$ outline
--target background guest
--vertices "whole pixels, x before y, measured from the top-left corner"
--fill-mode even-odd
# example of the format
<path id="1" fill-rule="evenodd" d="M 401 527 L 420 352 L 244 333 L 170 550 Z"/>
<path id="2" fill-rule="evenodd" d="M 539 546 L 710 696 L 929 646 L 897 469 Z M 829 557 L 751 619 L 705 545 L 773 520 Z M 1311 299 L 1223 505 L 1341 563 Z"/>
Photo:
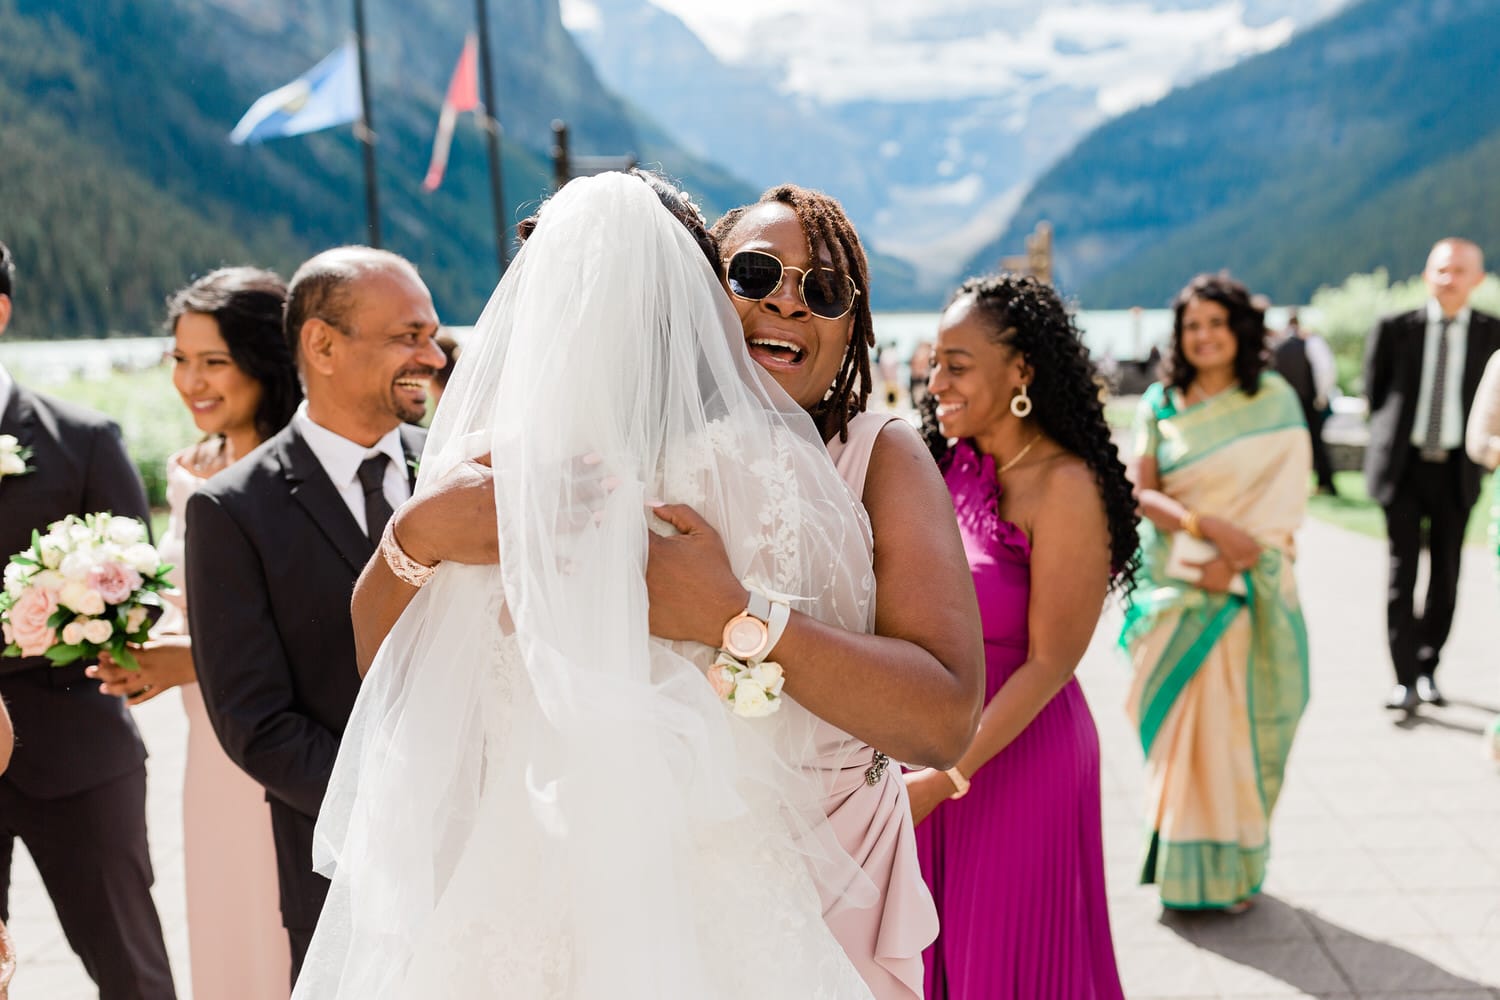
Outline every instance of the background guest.
<path id="1" fill-rule="evenodd" d="M 1264 370 L 1265 321 L 1243 285 L 1223 275 L 1199 275 L 1175 299 L 1173 337 L 1163 383 L 1152 384 L 1140 401 L 1131 473 L 1142 514 L 1141 583 L 1129 608 L 1121 638 L 1135 669 L 1128 707 L 1146 755 L 1148 844 L 1141 882 L 1157 885 L 1163 904 L 1169 908 L 1244 910 L 1265 879 L 1270 818 L 1281 787 L 1290 746 L 1308 696 L 1307 643 L 1292 566 L 1293 534 L 1304 518 L 1311 448 L 1296 395 L 1282 378 Z"/>
<path id="2" fill-rule="evenodd" d="M 0 922 L 9 918 L 10 869 L 15 839 L 22 840 L 41 874 L 68 942 L 99 989 L 100 1000 L 156 1000 L 175 997 L 160 921 L 150 891 L 154 878 L 147 842 L 145 748 L 122 699 L 104 696 L 86 676 L 86 662 L 53 668 L 45 657 L 0 657 L 0 696 L 11 712 L 17 744 L 7 772 L 0 779 Z M 117 426 L 96 413 L 25 389 L 0 365 L 0 434 L 12 435 L 31 452 L 29 473 L 7 475 L 0 490 L 0 559 L 29 547 L 33 533 L 64 517 L 105 511 L 149 522 L 149 509 L 140 477 L 128 458 Z M 0 243 L 0 335 L 11 319 L 14 265 L 9 250 Z"/>
<path id="3" fill-rule="evenodd" d="M 952 998 L 1123 997 L 1110 933 L 1103 860 L 1098 732 L 1075 676 L 1111 584 L 1127 589 L 1134 571 L 1137 517 L 1131 487 L 1112 442 L 1087 350 L 1064 304 L 1051 287 L 1031 277 L 1003 276 L 968 280 L 951 299 L 938 330 L 923 429 L 951 492 L 984 624 L 988 700 L 974 742 L 954 768 L 917 770 L 906 776 L 924 874 L 938 906 L 942 930 L 925 957 L 927 1000 Z"/>
<path id="4" fill-rule="evenodd" d="M 277 911 L 275 852 L 265 791 L 229 759 L 213 734 L 196 677 L 188 626 L 184 568 L 187 499 L 207 478 L 234 464 L 287 424 L 302 397 L 296 369 L 281 330 L 286 288 L 278 275 L 248 266 L 214 270 L 173 295 L 168 302 L 167 326 L 173 338 L 173 384 L 205 440 L 170 457 L 166 472 L 171 516 L 160 550 L 177 588 L 151 642 L 136 651 L 140 672 L 125 671 L 104 654 L 96 671 L 105 693 L 125 696 L 136 705 L 178 685 L 189 724 L 183 788 L 184 860 L 193 996 L 199 1000 L 275 1000 L 286 997 L 290 958 Z"/>
<path id="5" fill-rule="evenodd" d="M 204 483 L 187 502 L 186 565 L 194 656 L 207 713 L 226 753 L 267 791 L 277 858 L 282 918 L 289 937 L 294 979 L 311 938 L 329 883 L 312 870 L 312 833 L 341 736 L 358 690 L 349 602 L 356 575 L 374 550 L 394 506 L 411 496 L 411 465 L 419 455 L 426 432 L 406 423 L 425 414 L 427 383 L 445 359 L 433 342 L 438 324 L 428 291 L 412 265 L 394 253 L 347 246 L 321 253 L 301 266 L 289 285 L 284 330 L 306 387 L 306 399 L 290 422 L 252 455 Z"/>
<path id="6" fill-rule="evenodd" d="M 1434 677 L 1455 611 L 1463 539 L 1469 514 L 1480 492 L 1481 469 L 1464 452 L 1465 426 L 1486 361 L 1500 346 L 1500 319 L 1469 309 L 1467 300 L 1484 278 L 1484 258 L 1477 244 L 1451 237 L 1437 242 L 1430 252 L 1423 275 L 1430 297 L 1424 308 L 1381 320 L 1367 342 L 1364 382 L 1371 417 L 1364 466 L 1369 496 L 1384 508 L 1389 542 L 1388 642 L 1397 683 L 1385 707 L 1412 712 L 1420 702 L 1445 703 Z M 1425 547 L 1429 557 L 1428 583 L 1420 610 L 1415 599 L 1419 555 Z"/>
<path id="7" fill-rule="evenodd" d="M 1291 310 L 1285 329 L 1272 350 L 1271 360 L 1276 370 L 1296 392 L 1309 432 L 1318 493 L 1337 496 L 1330 456 L 1322 435 L 1335 375 L 1335 361 L 1330 348 L 1322 338 L 1307 332 L 1300 325 L 1296 311 Z"/>

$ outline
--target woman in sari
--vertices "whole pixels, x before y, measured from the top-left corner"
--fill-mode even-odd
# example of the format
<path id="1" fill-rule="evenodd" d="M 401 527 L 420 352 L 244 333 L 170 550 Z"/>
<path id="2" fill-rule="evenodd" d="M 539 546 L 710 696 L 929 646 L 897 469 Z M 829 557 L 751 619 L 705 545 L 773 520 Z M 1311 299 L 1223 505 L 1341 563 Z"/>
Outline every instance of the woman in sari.
<path id="1" fill-rule="evenodd" d="M 1264 318 L 1244 286 L 1224 275 L 1199 275 L 1176 297 L 1172 350 L 1161 381 L 1148 389 L 1141 401 L 1131 473 L 1143 517 L 1140 579 L 1120 637 L 1135 670 L 1128 705 L 1146 756 L 1148 841 L 1141 882 L 1158 886 L 1163 905 L 1172 909 L 1245 910 L 1265 878 L 1270 816 L 1281 788 L 1288 752 L 1308 695 L 1307 643 L 1292 567 L 1294 532 L 1304 519 L 1311 447 L 1296 395 L 1280 377 L 1264 370 Z"/>

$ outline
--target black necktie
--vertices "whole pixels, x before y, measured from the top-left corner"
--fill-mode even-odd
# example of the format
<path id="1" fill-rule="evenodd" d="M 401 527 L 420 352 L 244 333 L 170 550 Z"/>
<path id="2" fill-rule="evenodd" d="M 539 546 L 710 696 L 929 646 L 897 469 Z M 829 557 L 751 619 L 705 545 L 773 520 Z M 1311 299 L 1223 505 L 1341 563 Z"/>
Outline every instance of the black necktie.
<path id="1" fill-rule="evenodd" d="M 1436 353 L 1436 361 L 1431 382 L 1431 397 L 1427 423 L 1421 450 L 1423 456 L 1432 459 L 1445 457 L 1445 451 L 1442 445 L 1441 433 L 1446 391 L 1446 383 L 1448 363 L 1448 335 L 1452 320 L 1444 317 L 1440 324 L 1440 335 Z"/>
<path id="2" fill-rule="evenodd" d="M 382 454 L 365 459 L 359 467 L 357 475 L 363 489 L 367 534 L 371 542 L 377 544 L 393 511 L 383 492 L 383 483 L 389 459 L 386 455 Z"/>

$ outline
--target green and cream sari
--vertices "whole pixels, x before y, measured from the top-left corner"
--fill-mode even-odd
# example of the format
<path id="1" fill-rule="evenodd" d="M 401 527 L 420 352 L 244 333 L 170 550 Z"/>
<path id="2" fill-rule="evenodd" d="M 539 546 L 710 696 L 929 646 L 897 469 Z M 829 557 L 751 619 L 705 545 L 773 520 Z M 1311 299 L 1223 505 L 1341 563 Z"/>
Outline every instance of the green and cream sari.
<path id="1" fill-rule="evenodd" d="M 1135 669 L 1128 708 L 1146 754 L 1148 843 L 1141 882 L 1158 884 L 1164 905 L 1175 908 L 1222 908 L 1257 893 L 1265 875 L 1270 815 L 1279 793 L 1293 737 L 1308 697 L 1308 650 L 1293 571 L 1293 534 L 1304 518 L 1309 484 L 1310 441 L 1296 395 L 1279 375 L 1264 373 L 1255 396 L 1234 389 L 1195 406 L 1185 406 L 1179 393 L 1154 384 L 1142 398 L 1136 430 L 1136 453 L 1156 456 L 1162 491 L 1201 515 L 1222 517 L 1247 531 L 1264 546 L 1258 564 L 1244 574 L 1246 596 L 1212 593 L 1165 574 L 1172 537 L 1144 519 L 1140 527 L 1142 571 L 1120 638 Z"/>

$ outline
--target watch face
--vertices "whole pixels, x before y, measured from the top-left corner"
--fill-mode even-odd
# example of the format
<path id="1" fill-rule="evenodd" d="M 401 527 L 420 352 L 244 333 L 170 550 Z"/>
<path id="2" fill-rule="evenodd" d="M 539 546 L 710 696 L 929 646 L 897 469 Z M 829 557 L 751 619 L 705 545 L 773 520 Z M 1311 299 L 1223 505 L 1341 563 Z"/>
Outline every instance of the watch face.
<path id="1" fill-rule="evenodd" d="M 752 656 L 760 650 L 769 634 L 766 625 L 757 619 L 747 616 L 741 616 L 731 622 L 726 631 L 726 649 L 735 656 L 743 659 Z"/>

